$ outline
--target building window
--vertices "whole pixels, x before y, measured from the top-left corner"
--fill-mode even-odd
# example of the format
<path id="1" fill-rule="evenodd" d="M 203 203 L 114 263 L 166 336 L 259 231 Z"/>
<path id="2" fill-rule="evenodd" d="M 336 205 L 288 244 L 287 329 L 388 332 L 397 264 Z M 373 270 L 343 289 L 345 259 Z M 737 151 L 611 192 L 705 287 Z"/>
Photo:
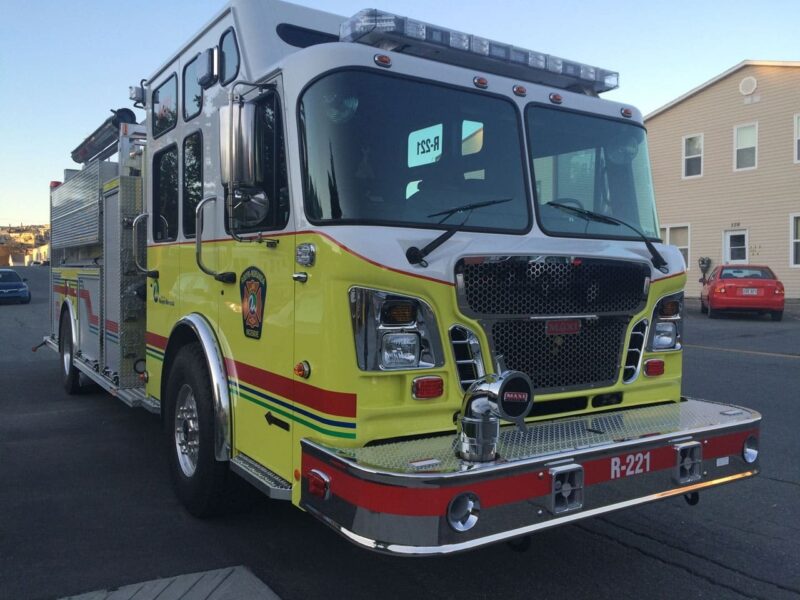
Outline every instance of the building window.
<path id="1" fill-rule="evenodd" d="M 796 213 L 791 215 L 790 216 L 790 242 L 791 246 L 790 251 L 790 263 L 792 267 L 800 267 L 800 213 Z"/>
<path id="2" fill-rule="evenodd" d="M 734 230 L 725 232 L 725 250 L 724 254 L 726 263 L 746 263 L 748 259 L 748 236 L 746 230 Z"/>
<path id="3" fill-rule="evenodd" d="M 153 238 L 156 243 L 177 240 L 178 220 L 178 147 L 174 145 L 154 155 L 153 161 L 153 209 L 152 222 Z"/>
<path id="4" fill-rule="evenodd" d="M 174 128 L 177 122 L 177 76 L 173 74 L 153 92 L 152 96 L 151 107 L 152 127 L 153 137 L 158 137 L 164 133 Z"/>
<path id="5" fill-rule="evenodd" d="M 183 153 L 183 229 L 185 237 L 194 237 L 196 222 L 196 207 L 202 198 L 203 188 L 202 133 L 198 131 L 184 138 Z"/>
<path id="6" fill-rule="evenodd" d="M 703 134 L 687 136 L 683 138 L 683 178 L 697 177 L 702 176 L 703 146 Z"/>
<path id="7" fill-rule="evenodd" d="M 690 240 L 689 225 L 663 225 L 660 231 L 663 243 L 677 247 L 683 256 L 687 270 L 689 269 L 690 247 Z"/>
<path id="8" fill-rule="evenodd" d="M 743 170 L 756 168 L 757 164 L 757 137 L 758 135 L 757 124 L 753 123 L 736 127 L 734 131 L 734 149 L 735 153 L 734 160 L 734 170 Z"/>
<path id="9" fill-rule="evenodd" d="M 794 163 L 800 163 L 800 114 L 796 114 L 794 117 Z"/>

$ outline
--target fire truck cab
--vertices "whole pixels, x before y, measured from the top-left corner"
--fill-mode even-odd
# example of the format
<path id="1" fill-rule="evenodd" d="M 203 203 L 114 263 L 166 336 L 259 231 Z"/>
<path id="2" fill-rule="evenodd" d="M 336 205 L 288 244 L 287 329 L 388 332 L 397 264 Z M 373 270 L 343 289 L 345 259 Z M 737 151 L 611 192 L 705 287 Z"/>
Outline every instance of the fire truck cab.
<path id="1" fill-rule="evenodd" d="M 366 9 L 349 19 L 273 0 L 235 0 L 130 94 L 147 116 L 141 125 L 128 109 L 118 111 L 72 153 L 83 166 L 52 191 L 53 306 L 49 345 L 59 352 L 67 391 L 88 377 L 130 405 L 141 405 L 163 417 L 176 493 L 193 514 L 216 513 L 232 472 L 244 478 L 273 498 L 291 501 L 360 546 L 393 554 L 431 555 L 465 550 L 610 511 L 738 480 L 758 473 L 759 414 L 749 409 L 681 397 L 682 321 L 685 266 L 678 249 L 660 243 L 646 139 L 639 110 L 598 96 L 618 86 L 618 73 L 379 11 Z"/>

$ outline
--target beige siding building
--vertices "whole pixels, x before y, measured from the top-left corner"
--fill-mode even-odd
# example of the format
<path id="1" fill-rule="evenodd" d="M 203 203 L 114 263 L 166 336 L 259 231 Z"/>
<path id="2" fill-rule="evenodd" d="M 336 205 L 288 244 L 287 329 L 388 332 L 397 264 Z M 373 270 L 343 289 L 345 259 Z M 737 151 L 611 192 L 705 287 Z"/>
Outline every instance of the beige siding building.
<path id="1" fill-rule="evenodd" d="M 702 257 L 711 258 L 711 266 L 726 263 L 768 264 L 785 284 L 787 298 L 800 298 L 800 62 L 745 61 L 652 113 L 646 117 L 654 183 L 663 240 L 681 248 L 688 266 L 687 297 L 699 296 L 701 272 L 697 262 Z"/>

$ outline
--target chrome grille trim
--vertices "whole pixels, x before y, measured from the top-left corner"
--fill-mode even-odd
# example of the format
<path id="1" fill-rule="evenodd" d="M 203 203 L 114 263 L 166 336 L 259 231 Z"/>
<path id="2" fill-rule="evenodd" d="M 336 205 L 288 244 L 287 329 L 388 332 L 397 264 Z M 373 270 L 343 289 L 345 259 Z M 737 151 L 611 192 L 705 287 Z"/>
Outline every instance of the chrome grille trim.
<path id="1" fill-rule="evenodd" d="M 493 364 L 524 372 L 532 379 L 537 394 L 584 390 L 614 385 L 622 377 L 637 376 L 630 368 L 622 374 L 630 353 L 623 354 L 630 320 L 644 309 L 650 285 L 650 265 L 644 261 L 553 255 L 462 257 L 455 265 L 456 295 L 459 308 L 463 314 L 478 321 L 487 335 Z M 551 320 L 580 320 L 580 332 L 548 336 L 546 323 Z M 637 334 L 635 344 L 641 357 L 646 338 L 640 340 Z M 462 385 L 471 377 L 462 376 Z"/>
<path id="2" fill-rule="evenodd" d="M 626 354 L 625 364 L 623 368 L 623 383 L 631 383 L 637 379 L 640 372 L 642 361 L 644 346 L 647 339 L 648 327 L 648 319 L 642 319 L 633 326 L 629 337 L 628 350 Z"/>
<path id="3" fill-rule="evenodd" d="M 450 328 L 450 339 L 459 380 L 463 390 L 467 390 L 473 382 L 483 377 L 486 373 L 479 341 L 476 335 L 468 328 L 459 325 L 455 325 Z"/>

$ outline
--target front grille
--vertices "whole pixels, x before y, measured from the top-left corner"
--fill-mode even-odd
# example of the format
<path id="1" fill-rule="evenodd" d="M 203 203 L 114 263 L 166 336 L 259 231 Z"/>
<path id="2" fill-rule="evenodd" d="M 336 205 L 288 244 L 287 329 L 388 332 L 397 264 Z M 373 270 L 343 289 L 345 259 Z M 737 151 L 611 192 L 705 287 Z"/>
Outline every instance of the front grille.
<path id="1" fill-rule="evenodd" d="M 629 317 L 603 317 L 595 319 L 581 319 L 580 332 L 560 335 L 547 335 L 547 320 L 504 320 L 487 323 L 496 355 L 503 355 L 506 368 L 524 372 L 529 376 L 537 393 L 552 393 L 573 389 L 583 389 L 611 385 L 616 382 L 620 365 L 624 334 L 630 319 Z"/>
<path id="2" fill-rule="evenodd" d="M 649 282 L 650 268 L 646 263 L 605 259 L 561 256 L 499 256 L 461 259 L 456 266 L 456 275 L 459 286 L 459 298 L 462 310 L 470 316 L 540 316 L 597 314 L 633 314 L 643 307 Z"/>

